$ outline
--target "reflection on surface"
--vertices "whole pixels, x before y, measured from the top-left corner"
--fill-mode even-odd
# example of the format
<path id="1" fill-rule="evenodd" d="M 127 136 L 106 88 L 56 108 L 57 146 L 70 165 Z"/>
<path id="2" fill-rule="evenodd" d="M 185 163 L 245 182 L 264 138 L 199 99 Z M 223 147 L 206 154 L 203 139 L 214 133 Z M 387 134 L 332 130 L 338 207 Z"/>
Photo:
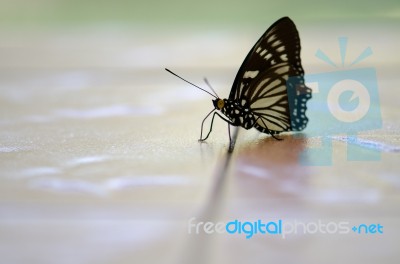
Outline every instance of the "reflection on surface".
<path id="1" fill-rule="evenodd" d="M 234 171 L 236 178 L 238 191 L 244 196 L 262 199 L 269 198 L 275 198 L 285 199 L 301 195 L 307 184 L 306 179 L 308 168 L 299 163 L 301 154 L 305 148 L 306 144 L 304 136 L 300 134 L 292 135 L 281 136 L 283 140 L 278 141 L 270 137 L 261 139 L 246 146 L 240 149 Z"/>
<path id="2" fill-rule="evenodd" d="M 190 221 L 197 223 L 210 221 L 214 223 L 227 220 L 238 219 L 245 221 L 254 219 L 259 212 L 264 210 L 263 215 L 271 210 L 267 209 L 268 205 L 277 199 L 298 198 L 307 184 L 306 178 L 307 170 L 299 164 L 299 156 L 305 145 L 305 138 L 301 135 L 295 136 L 282 136 L 283 141 L 278 141 L 272 138 L 265 138 L 248 142 L 244 146 L 240 142 L 232 153 L 227 151 L 222 154 L 213 177 L 213 182 L 206 202 L 199 214 Z M 193 263 L 218 263 L 218 257 L 227 260 L 231 263 L 241 263 L 236 259 L 224 256 L 217 252 L 219 239 L 224 239 L 225 243 L 232 245 L 232 251 L 240 248 L 236 241 L 237 237 L 224 234 L 218 236 L 194 231 L 188 235 L 185 245 L 183 257 L 179 258 L 179 263 L 185 263 L 189 261 Z M 236 188 L 231 188 L 233 184 Z"/>

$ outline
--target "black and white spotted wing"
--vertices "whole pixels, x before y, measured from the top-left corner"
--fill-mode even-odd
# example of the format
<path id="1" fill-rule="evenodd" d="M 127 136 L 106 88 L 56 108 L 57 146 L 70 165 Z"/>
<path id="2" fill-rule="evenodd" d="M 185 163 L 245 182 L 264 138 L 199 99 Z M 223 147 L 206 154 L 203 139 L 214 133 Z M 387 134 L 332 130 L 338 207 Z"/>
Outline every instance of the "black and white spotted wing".
<path id="1" fill-rule="evenodd" d="M 250 51 L 240 68 L 235 79 L 229 96 L 229 100 L 239 103 L 244 106 L 249 106 L 256 120 L 254 127 L 260 131 L 266 133 L 277 134 L 284 131 L 299 130 L 304 129 L 307 124 L 308 120 L 305 115 L 306 107 L 306 101 L 311 98 L 311 90 L 304 85 L 304 71 L 301 65 L 300 54 L 300 39 L 296 28 L 294 24 L 288 17 L 284 17 L 273 24 L 256 43 Z"/>

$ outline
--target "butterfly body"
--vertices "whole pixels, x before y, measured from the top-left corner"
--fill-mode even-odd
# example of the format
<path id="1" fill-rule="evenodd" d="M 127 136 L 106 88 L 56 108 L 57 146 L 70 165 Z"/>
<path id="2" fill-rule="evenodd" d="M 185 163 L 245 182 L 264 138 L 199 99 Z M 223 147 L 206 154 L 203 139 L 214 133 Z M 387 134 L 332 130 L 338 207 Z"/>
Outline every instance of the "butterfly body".
<path id="1" fill-rule="evenodd" d="M 240 126 L 246 129 L 250 129 L 254 127 L 256 120 L 249 106 L 245 100 L 243 100 L 240 102 L 236 100 L 226 99 L 216 99 L 217 103 L 217 109 L 221 111 L 228 119 L 231 125 L 236 126 Z M 218 109 L 218 101 L 222 101 L 224 102 L 219 104 L 224 106 Z"/>

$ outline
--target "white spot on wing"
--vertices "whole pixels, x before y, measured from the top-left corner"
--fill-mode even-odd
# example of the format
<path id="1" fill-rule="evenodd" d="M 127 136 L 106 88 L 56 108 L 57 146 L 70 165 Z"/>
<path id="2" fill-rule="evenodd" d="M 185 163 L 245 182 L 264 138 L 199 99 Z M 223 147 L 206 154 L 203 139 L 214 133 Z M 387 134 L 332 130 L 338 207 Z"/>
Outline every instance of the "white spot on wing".
<path id="1" fill-rule="evenodd" d="M 281 60 L 286 61 L 287 61 L 287 54 L 283 54 L 280 56 Z"/>
<path id="2" fill-rule="evenodd" d="M 271 42 L 276 39 L 276 35 L 273 35 L 269 37 L 268 42 Z"/>
<path id="3" fill-rule="evenodd" d="M 274 47 L 281 44 L 282 42 L 280 40 L 276 40 L 274 43 L 273 42 L 271 46 Z"/>
<path id="4" fill-rule="evenodd" d="M 244 74 L 243 78 L 254 78 L 258 75 L 259 71 L 246 71 Z"/>

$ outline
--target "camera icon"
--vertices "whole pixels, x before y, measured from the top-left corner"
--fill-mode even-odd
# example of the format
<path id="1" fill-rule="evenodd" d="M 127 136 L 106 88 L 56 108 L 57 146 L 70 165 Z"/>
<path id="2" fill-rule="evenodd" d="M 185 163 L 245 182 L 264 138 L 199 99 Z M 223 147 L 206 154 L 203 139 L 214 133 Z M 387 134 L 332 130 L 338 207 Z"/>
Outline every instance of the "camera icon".
<path id="1" fill-rule="evenodd" d="M 304 150 L 300 157 L 300 162 L 306 165 L 327 166 L 332 165 L 332 140 L 337 140 L 347 142 L 347 160 L 352 161 L 371 161 L 380 159 L 380 152 L 357 143 L 361 142 L 357 135 L 362 132 L 378 129 L 382 128 L 382 122 L 379 101 L 378 85 L 377 83 L 376 72 L 374 68 L 360 68 L 358 69 L 352 69 L 306 75 L 305 78 L 306 85 L 312 89 L 312 99 L 307 104 L 307 114 L 309 122 L 305 132 L 318 142 L 317 146 L 312 146 Z M 340 38 L 339 44 L 347 43 L 347 38 Z M 345 50 L 341 44 L 341 52 Z M 322 53 L 319 49 L 317 56 Z M 342 56 L 342 64 L 344 60 L 344 56 Z M 356 59 L 360 60 L 360 56 Z"/>

